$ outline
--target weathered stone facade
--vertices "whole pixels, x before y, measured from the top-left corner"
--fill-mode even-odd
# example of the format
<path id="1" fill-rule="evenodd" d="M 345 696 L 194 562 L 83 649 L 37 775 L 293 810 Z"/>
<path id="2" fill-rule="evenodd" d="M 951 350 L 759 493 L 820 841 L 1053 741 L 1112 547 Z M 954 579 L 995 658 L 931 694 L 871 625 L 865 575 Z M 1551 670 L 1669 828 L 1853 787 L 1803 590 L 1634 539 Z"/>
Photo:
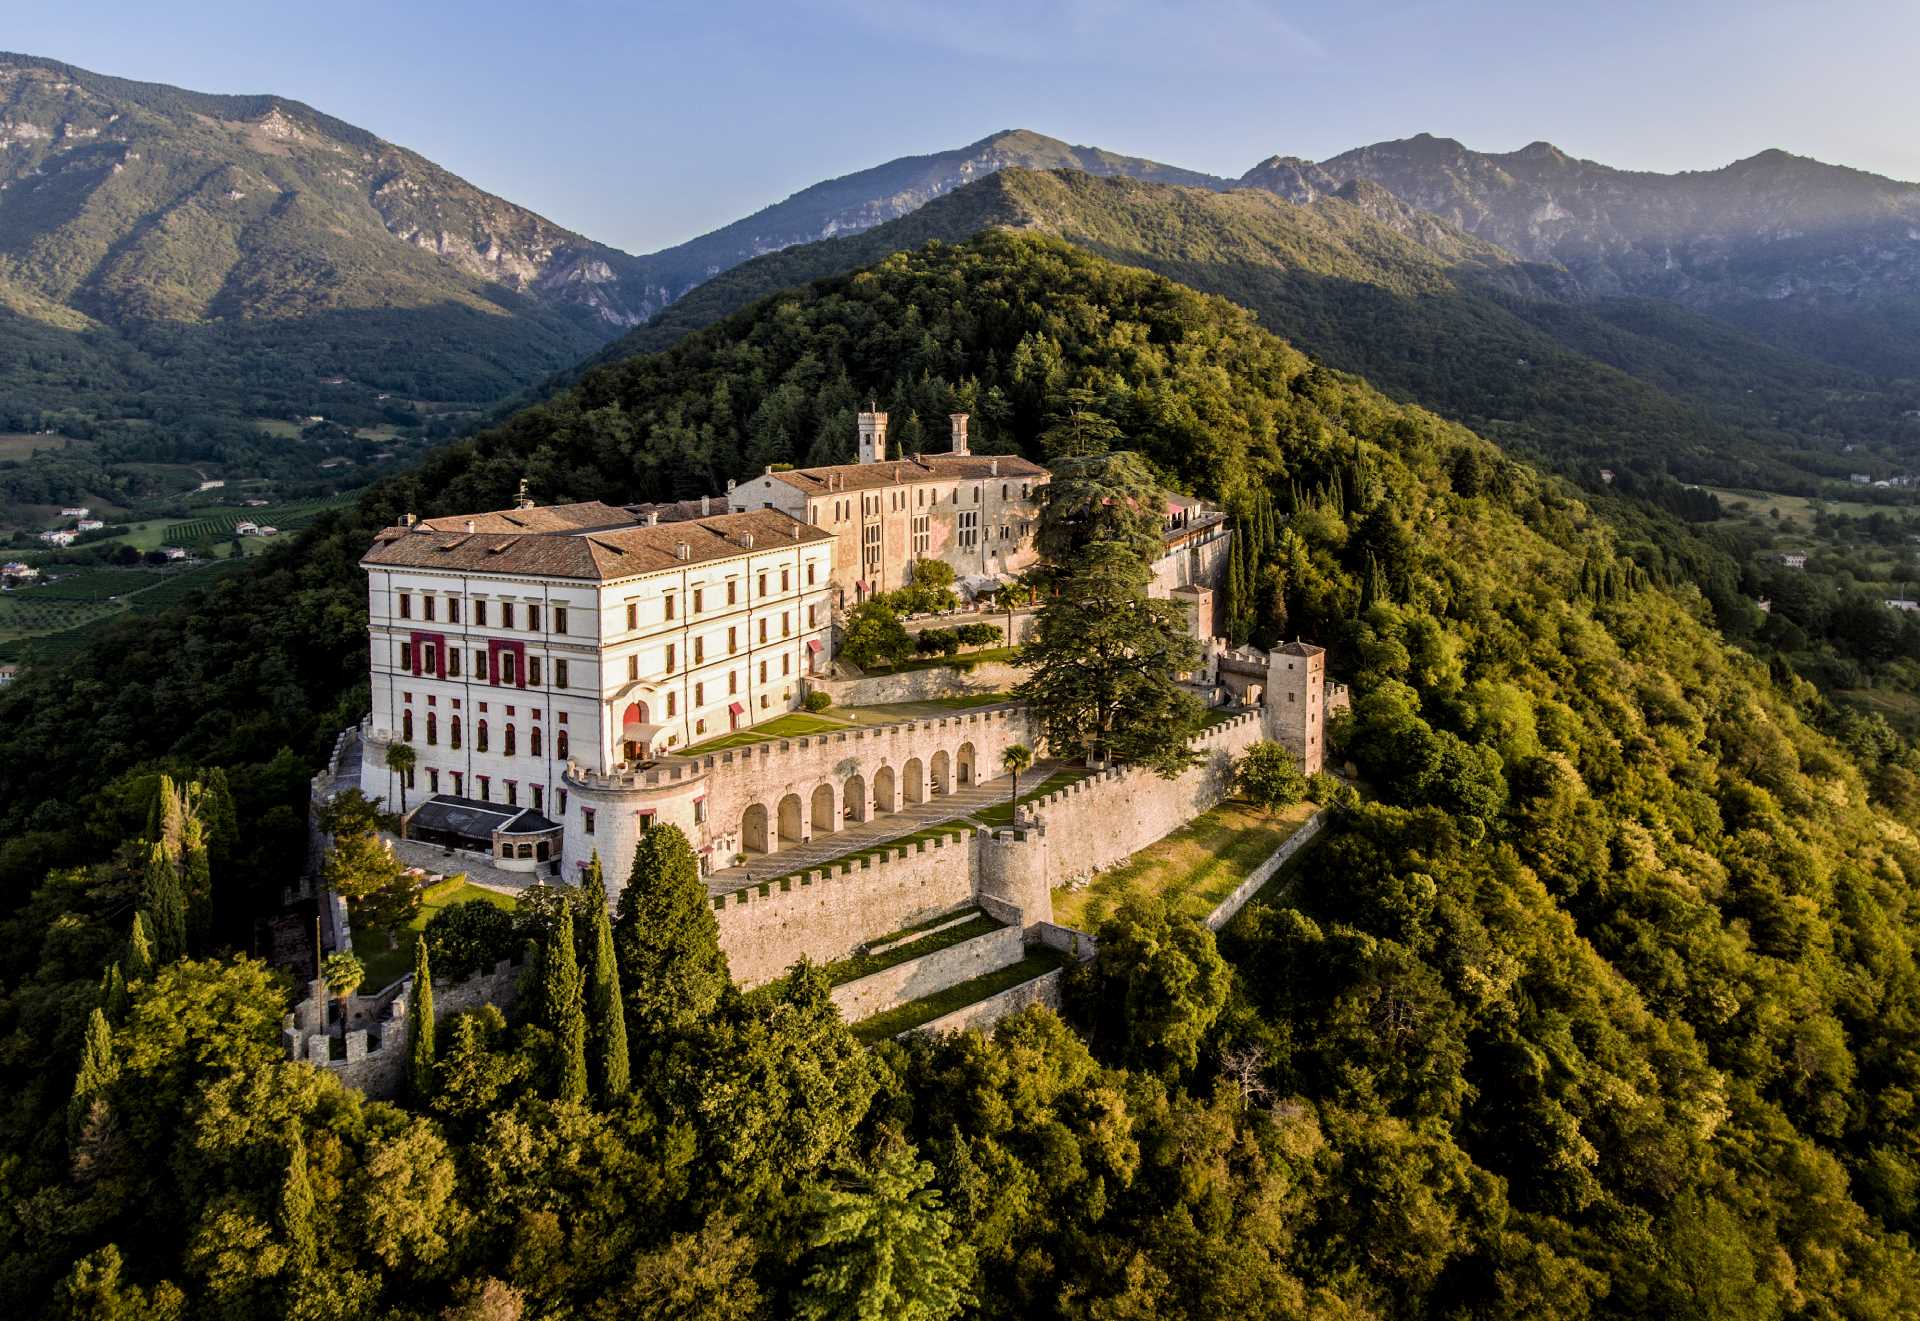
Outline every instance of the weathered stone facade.
<path id="1" fill-rule="evenodd" d="M 290 1060 L 303 1060 L 332 1073 L 345 1085 L 377 1098 L 397 1095 L 405 1073 L 413 979 L 410 975 L 370 995 L 348 997 L 344 1009 L 344 1033 L 336 1039 L 328 1027 L 336 1002 L 328 999 L 323 981 L 309 982 L 308 993 L 283 1020 L 282 1047 Z M 503 960 L 491 971 L 456 982 L 434 982 L 434 1018 L 436 1025 L 456 1014 L 490 1003 L 506 1011 L 518 1000 L 520 966 Z M 342 1041 L 342 1058 L 332 1057 L 332 1042 Z"/>

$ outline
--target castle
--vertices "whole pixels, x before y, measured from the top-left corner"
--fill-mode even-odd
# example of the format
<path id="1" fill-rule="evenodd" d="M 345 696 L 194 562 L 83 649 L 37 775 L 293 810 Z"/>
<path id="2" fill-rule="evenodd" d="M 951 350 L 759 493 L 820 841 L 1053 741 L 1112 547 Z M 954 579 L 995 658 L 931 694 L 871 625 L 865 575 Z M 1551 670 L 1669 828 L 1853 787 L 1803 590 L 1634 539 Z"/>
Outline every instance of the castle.
<path id="1" fill-rule="evenodd" d="M 718 751 L 699 746 L 792 710 L 833 661 L 835 613 L 906 583 L 916 559 L 944 560 L 967 586 L 999 582 L 1037 561 L 1033 534 L 1047 470 L 1020 457 L 971 455 L 965 415 L 953 415 L 950 453 L 889 459 L 886 413 L 858 415 L 858 463 L 768 472 L 729 488 L 722 513 L 711 498 L 668 506 L 537 505 L 524 491 L 511 509 L 433 519 L 408 518 L 379 534 L 361 562 L 368 575 L 372 712 L 364 727 L 361 789 L 406 811 L 409 836 L 488 856 L 493 866 L 577 878 L 593 855 L 623 860 L 656 822 L 679 826 L 711 872 L 995 776 L 1006 746 L 1037 741 L 1025 712 L 1016 708 Z M 1225 516 L 1188 497 L 1168 496 L 1152 592 L 1184 602 L 1198 637 L 1214 636 L 1214 593 L 1223 576 L 1231 537 Z M 1304 664 L 1288 697 L 1299 703 L 1295 750 L 1316 770 L 1320 711 L 1319 670 Z M 400 743 L 412 750 L 411 768 L 390 769 L 387 750 Z M 1207 684 L 1232 683 L 1231 666 L 1210 658 Z"/>

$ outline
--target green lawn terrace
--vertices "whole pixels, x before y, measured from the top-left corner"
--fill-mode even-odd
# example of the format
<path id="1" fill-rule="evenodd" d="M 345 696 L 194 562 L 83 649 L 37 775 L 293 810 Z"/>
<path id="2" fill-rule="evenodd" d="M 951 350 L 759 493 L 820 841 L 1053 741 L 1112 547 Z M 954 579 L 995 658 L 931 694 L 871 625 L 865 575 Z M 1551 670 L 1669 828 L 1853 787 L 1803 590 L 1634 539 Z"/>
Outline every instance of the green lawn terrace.
<path id="1" fill-rule="evenodd" d="M 1202 921 L 1305 823 L 1317 809 L 1306 801 L 1270 814 L 1239 800 L 1228 800 L 1175 830 L 1123 863 L 1096 874 L 1085 884 L 1060 887 L 1052 892 L 1055 924 L 1092 934 L 1115 912 L 1123 900 L 1132 894 L 1162 897 L 1180 914 Z"/>
<path id="2" fill-rule="evenodd" d="M 479 899 L 511 912 L 517 904 L 517 896 L 475 885 L 461 873 L 441 879 L 426 877 L 419 907 L 400 924 L 391 929 L 358 919 L 353 924 L 353 950 L 365 969 L 364 989 L 369 993 L 383 989 L 413 970 L 415 939 L 437 913 L 457 904 Z"/>
<path id="3" fill-rule="evenodd" d="M 820 713 L 792 712 L 731 733 L 702 741 L 680 751 L 677 755 L 696 757 L 764 742 L 943 716 L 958 711 L 1005 704 L 1010 700 L 1004 692 L 855 707 L 834 707 Z"/>

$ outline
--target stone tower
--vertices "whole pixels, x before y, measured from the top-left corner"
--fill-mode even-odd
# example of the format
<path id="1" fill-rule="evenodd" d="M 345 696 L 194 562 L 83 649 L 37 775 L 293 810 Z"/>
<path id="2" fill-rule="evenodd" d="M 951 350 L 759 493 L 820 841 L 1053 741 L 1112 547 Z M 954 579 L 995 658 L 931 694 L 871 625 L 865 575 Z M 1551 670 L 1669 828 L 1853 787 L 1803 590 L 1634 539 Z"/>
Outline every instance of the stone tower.
<path id="1" fill-rule="evenodd" d="M 969 414 L 962 412 L 957 412 L 949 415 L 951 427 L 951 454 L 964 456 L 970 454 L 968 434 Z"/>
<path id="2" fill-rule="evenodd" d="M 1264 700 L 1267 735 L 1293 752 L 1305 774 L 1317 773 L 1324 767 L 1325 677 L 1325 653 L 1322 647 L 1293 640 L 1269 652 L 1267 681 Z"/>
<path id="3" fill-rule="evenodd" d="M 884 412 L 875 411 L 870 402 L 869 409 L 858 413 L 858 462 L 863 464 L 884 462 L 887 456 L 886 451 L 888 415 Z"/>

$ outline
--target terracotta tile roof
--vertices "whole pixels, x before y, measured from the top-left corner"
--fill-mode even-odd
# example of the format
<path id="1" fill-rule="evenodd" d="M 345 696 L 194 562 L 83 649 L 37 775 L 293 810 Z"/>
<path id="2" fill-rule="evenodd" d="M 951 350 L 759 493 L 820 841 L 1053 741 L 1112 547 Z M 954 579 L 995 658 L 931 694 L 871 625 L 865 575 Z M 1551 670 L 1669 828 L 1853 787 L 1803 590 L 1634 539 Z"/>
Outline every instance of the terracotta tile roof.
<path id="1" fill-rule="evenodd" d="M 1290 641 L 1277 648 L 1278 654 L 1305 657 L 1310 657 L 1324 654 L 1324 648 L 1314 644 L 1297 641 Z"/>
<path id="2" fill-rule="evenodd" d="M 622 509 L 596 501 L 512 509 L 420 520 L 417 526 L 435 531 L 466 532 L 470 523 L 474 532 L 534 533 L 561 532 L 626 526 L 636 521 L 633 515 Z"/>
<path id="3" fill-rule="evenodd" d="M 776 471 L 768 475 L 811 495 L 834 491 L 869 489 L 941 480 L 1047 479 L 1048 470 L 1022 457 L 1007 455 L 967 455 L 938 454 L 884 462 L 844 464 Z"/>
<path id="4" fill-rule="evenodd" d="M 504 574 L 603 581 L 624 578 L 685 564 L 711 562 L 785 546 L 830 540 L 830 534 L 775 510 L 759 510 L 652 526 L 624 523 L 604 528 L 592 526 L 593 516 L 578 512 L 607 506 L 559 506 L 558 528 L 532 532 L 481 531 L 483 515 L 474 516 L 476 532 L 464 532 L 466 516 L 426 521 L 414 526 L 383 529 L 361 562 L 363 566 Z M 589 526 L 564 526 L 568 518 L 579 518 Z M 515 518 L 542 510 L 513 510 Z"/>

